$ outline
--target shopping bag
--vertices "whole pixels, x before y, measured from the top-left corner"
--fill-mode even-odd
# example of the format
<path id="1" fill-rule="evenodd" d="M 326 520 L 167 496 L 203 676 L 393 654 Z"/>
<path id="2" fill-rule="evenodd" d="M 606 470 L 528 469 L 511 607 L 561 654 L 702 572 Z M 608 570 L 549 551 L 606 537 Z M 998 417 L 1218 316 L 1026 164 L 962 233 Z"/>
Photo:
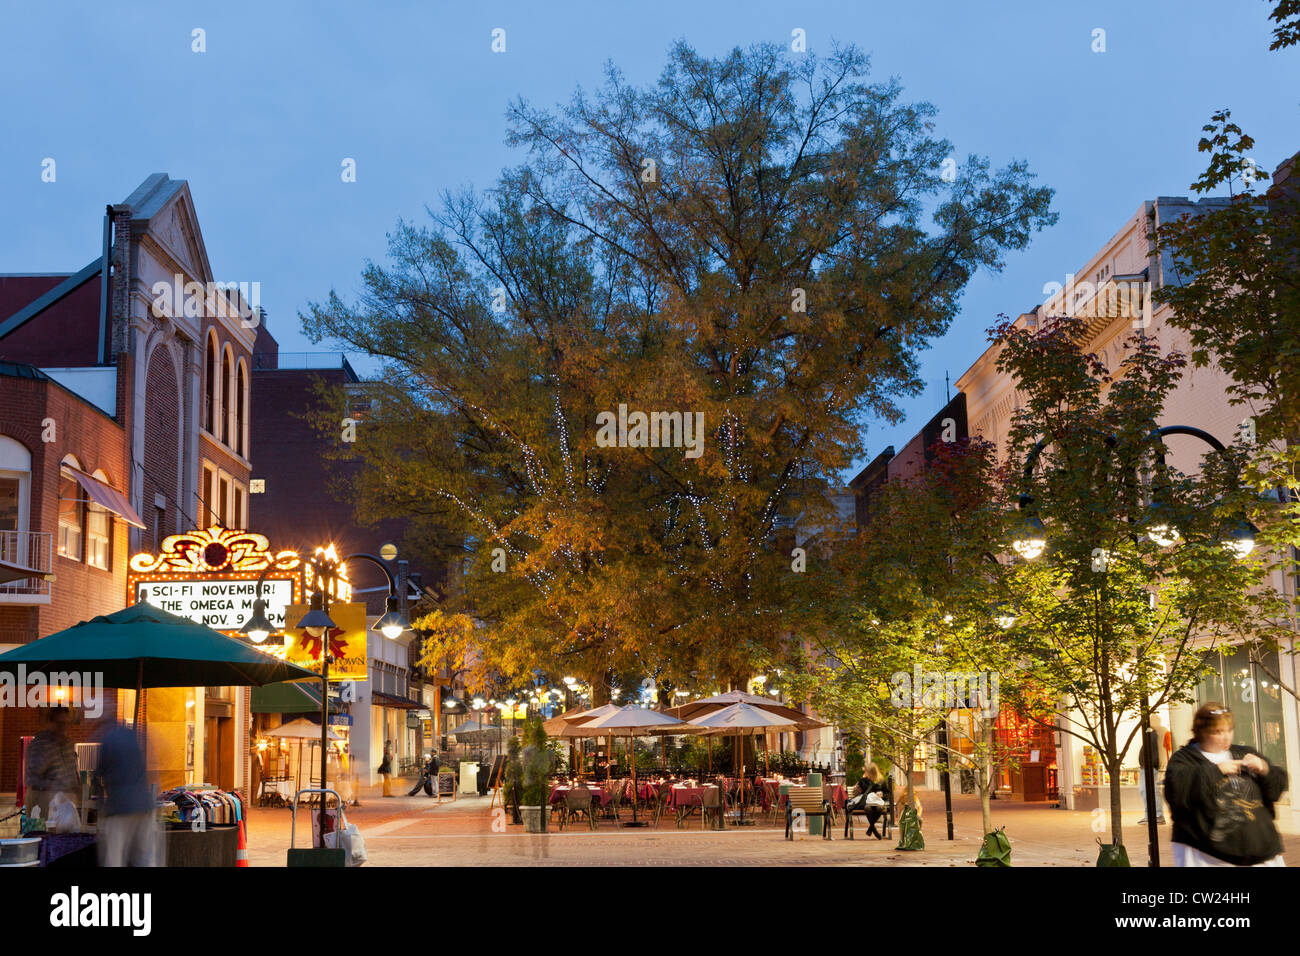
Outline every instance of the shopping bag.
<path id="1" fill-rule="evenodd" d="M 342 848 L 345 852 L 346 866 L 358 866 L 367 861 L 367 856 L 364 841 L 356 825 L 348 822 L 341 808 L 338 812 L 337 826 L 331 832 L 327 832 L 324 839 L 324 845 L 328 848 Z"/>
<path id="2" fill-rule="evenodd" d="M 47 828 L 50 832 L 61 833 L 77 833 L 81 831 L 81 824 L 80 815 L 74 802 L 62 793 L 56 793 L 50 804 Z"/>

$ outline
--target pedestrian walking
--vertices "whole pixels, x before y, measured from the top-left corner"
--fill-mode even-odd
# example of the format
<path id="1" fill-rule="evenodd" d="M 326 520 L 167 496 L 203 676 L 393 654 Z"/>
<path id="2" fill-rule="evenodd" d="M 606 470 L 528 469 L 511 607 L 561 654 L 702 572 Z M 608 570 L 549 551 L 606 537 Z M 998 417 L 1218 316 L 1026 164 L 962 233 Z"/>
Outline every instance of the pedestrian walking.
<path id="1" fill-rule="evenodd" d="M 27 748 L 25 766 L 25 806 L 29 818 L 39 817 L 49 820 L 50 807 L 56 795 L 61 793 L 78 803 L 80 781 L 75 747 L 66 734 L 71 713 L 67 707 L 53 707 L 46 713 L 46 727 L 37 733 Z"/>
<path id="2" fill-rule="evenodd" d="M 104 867 L 158 867 L 159 835 L 155 795 L 147 780 L 145 758 L 134 731 L 108 718 L 101 734 L 98 773 L 105 792 L 105 800 L 99 817 L 97 847 L 99 866 Z"/>
<path id="3" fill-rule="evenodd" d="M 1284 866 L 1281 841 L 1274 824 L 1274 804 L 1287 789 L 1287 774 L 1250 747 L 1232 744 L 1234 724 L 1231 712 L 1216 701 L 1202 705 L 1193 717 L 1193 740 L 1178 750 L 1168 762 L 1164 790 L 1173 816 L 1172 848 L 1175 866 Z"/>
<path id="4" fill-rule="evenodd" d="M 392 741 L 388 739 L 384 748 L 382 761 L 377 771 L 381 776 L 383 780 L 383 797 L 393 797 L 391 786 L 392 762 L 393 755 L 392 750 Z"/>
<path id="5" fill-rule="evenodd" d="M 1141 825 L 1147 822 L 1148 803 L 1147 796 L 1145 767 L 1151 763 L 1155 794 L 1154 801 L 1157 812 L 1157 823 L 1162 825 L 1166 823 L 1161 795 L 1161 778 L 1167 763 L 1168 755 L 1163 744 L 1168 734 L 1162 723 L 1159 715 L 1153 713 L 1150 717 L 1149 728 L 1144 737 L 1146 742 L 1139 748 L 1138 755 L 1139 768 L 1138 781 L 1143 814 L 1137 824 Z"/>

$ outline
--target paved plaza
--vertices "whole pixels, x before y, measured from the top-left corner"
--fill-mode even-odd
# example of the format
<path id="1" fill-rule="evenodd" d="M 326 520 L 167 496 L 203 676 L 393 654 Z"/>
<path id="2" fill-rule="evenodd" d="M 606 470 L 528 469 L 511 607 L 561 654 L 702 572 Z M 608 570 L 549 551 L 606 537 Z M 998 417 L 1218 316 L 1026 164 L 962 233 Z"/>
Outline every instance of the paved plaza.
<path id="1" fill-rule="evenodd" d="M 971 866 L 982 837 L 978 797 L 954 795 L 954 841 L 946 841 L 942 793 L 922 792 L 926 849 L 919 852 L 897 851 L 897 830 L 887 842 L 868 838 L 862 817 L 855 818 L 856 840 L 843 840 L 842 827 L 835 830 L 833 842 L 804 834 L 786 842 L 782 826 L 729 827 L 724 831 L 704 830 L 698 817 L 690 817 L 682 830 L 666 815 L 657 828 L 623 829 L 606 820 L 595 833 L 582 824 L 540 835 L 527 834 L 490 806 L 491 797 L 468 796 L 438 805 L 424 795 L 384 799 L 376 794 L 363 796 L 362 806 L 347 810 L 348 820 L 358 825 L 366 842 L 370 866 L 573 866 L 698 866 L 775 865 L 802 866 Z M 994 826 L 1005 826 L 1013 847 L 1012 863 L 1017 866 L 1094 866 L 1098 853 L 1092 813 L 1057 809 L 1051 805 L 995 801 L 993 812 Z M 288 809 L 258 809 L 249 825 L 249 857 L 251 866 L 284 866 L 290 833 Z M 1146 866 L 1145 827 L 1139 832 L 1137 813 L 1125 814 L 1125 838 L 1133 865 Z M 1161 863 L 1170 865 L 1169 825 L 1161 827 Z M 310 821 L 305 810 L 299 810 L 299 846 L 310 837 Z"/>

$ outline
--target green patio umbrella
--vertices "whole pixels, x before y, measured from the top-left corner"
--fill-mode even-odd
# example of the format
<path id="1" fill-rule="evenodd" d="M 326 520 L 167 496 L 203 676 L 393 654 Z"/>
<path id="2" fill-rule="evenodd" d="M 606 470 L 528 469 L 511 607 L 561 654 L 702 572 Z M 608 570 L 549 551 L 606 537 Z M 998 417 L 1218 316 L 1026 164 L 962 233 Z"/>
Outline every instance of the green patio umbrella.
<path id="1" fill-rule="evenodd" d="M 320 678 L 317 674 L 277 658 L 201 624 L 141 602 L 108 615 L 99 616 L 0 655 L 0 671 L 17 675 L 21 666 L 26 672 L 70 671 L 101 673 L 104 686 L 137 689 L 136 716 L 138 724 L 141 690 L 151 687 L 222 686 L 258 686 L 269 683 Z"/>

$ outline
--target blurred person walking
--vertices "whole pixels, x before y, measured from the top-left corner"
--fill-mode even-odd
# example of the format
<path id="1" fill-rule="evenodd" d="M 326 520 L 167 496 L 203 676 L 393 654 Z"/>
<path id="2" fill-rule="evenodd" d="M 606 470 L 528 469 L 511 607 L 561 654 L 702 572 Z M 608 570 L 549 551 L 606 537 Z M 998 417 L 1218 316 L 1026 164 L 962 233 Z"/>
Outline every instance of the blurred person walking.
<path id="1" fill-rule="evenodd" d="M 25 804 L 29 818 L 39 817 L 49 820 L 50 806 L 56 794 L 62 793 L 78 804 L 80 781 L 75 747 L 66 734 L 71 713 L 67 707 L 53 707 L 46 714 L 47 726 L 35 736 L 26 751 L 25 770 Z"/>
<path id="2" fill-rule="evenodd" d="M 384 748 L 382 761 L 377 771 L 383 779 L 383 797 L 393 797 L 391 786 L 392 762 L 393 755 L 392 750 L 392 741 L 388 739 Z"/>
<path id="3" fill-rule="evenodd" d="M 1170 757 L 1165 776 L 1165 793 L 1173 818 L 1172 848 L 1175 866 L 1198 867 L 1221 866 L 1284 866 L 1281 841 L 1274 824 L 1274 804 L 1287 789 L 1287 774 L 1250 747 L 1232 744 L 1234 724 L 1231 712 L 1216 701 L 1202 705 L 1193 716 L 1193 740 Z"/>
<path id="4" fill-rule="evenodd" d="M 100 867 L 159 867 L 158 853 L 160 845 L 155 796 L 147 779 L 145 759 L 134 730 L 107 718 L 101 735 L 98 773 L 105 791 L 105 799 L 99 819 L 97 846 Z"/>

